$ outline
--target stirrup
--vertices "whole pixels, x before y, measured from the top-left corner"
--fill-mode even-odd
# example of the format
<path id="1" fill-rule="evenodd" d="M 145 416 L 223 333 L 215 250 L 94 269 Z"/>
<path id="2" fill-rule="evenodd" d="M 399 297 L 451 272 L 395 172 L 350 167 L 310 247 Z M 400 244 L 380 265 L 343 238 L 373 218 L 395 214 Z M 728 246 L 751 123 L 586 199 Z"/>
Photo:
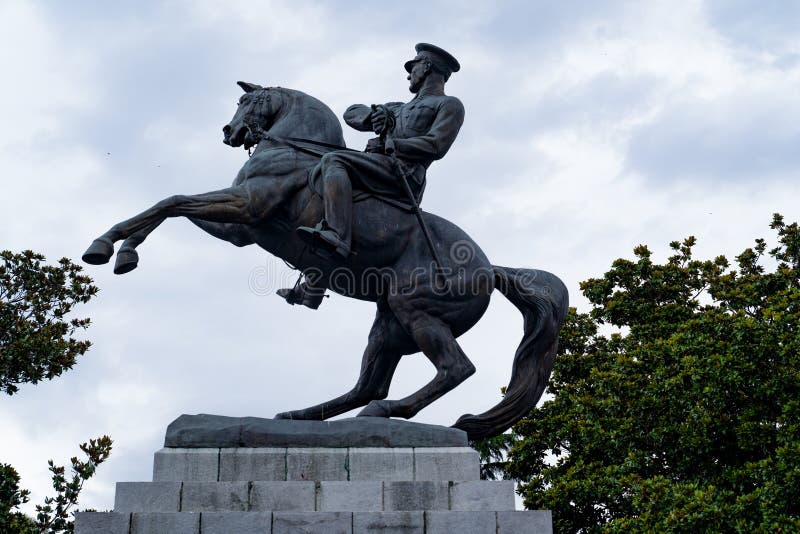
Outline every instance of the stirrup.
<path id="1" fill-rule="evenodd" d="M 312 295 L 307 292 L 303 284 L 293 287 L 295 288 L 285 288 L 277 290 L 276 294 L 285 299 L 289 305 L 301 304 L 313 310 L 318 309 L 322 302 L 327 296 L 322 289 L 322 294 L 318 295 Z"/>
<path id="2" fill-rule="evenodd" d="M 331 229 L 324 220 L 312 228 L 303 226 L 296 228 L 297 235 L 312 248 L 315 252 L 319 250 L 329 254 L 336 254 L 343 259 L 347 259 L 351 253 L 350 248 L 340 237 L 337 232 Z"/>

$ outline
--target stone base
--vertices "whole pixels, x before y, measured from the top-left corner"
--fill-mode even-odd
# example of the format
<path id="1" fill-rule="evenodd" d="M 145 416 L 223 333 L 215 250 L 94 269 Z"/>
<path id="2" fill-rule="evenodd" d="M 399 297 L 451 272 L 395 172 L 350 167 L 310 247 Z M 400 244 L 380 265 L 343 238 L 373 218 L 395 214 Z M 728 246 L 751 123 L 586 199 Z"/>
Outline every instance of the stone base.
<path id="1" fill-rule="evenodd" d="M 153 473 L 153 481 L 249 481 L 268 480 L 272 481 L 297 480 L 302 481 L 367 480 L 390 481 L 458 481 L 479 479 L 480 462 L 478 452 L 468 447 L 362 448 L 338 448 L 164 448 L 155 453 Z"/>
<path id="2" fill-rule="evenodd" d="M 76 514 L 76 534 L 182 534 L 239 533 L 414 534 L 552 534 L 550 511 L 515 511 L 514 484 L 510 481 L 484 481 L 479 478 L 479 456 L 475 450 L 462 445 L 467 442 L 463 432 L 454 429 L 386 420 L 348 420 L 317 427 L 321 435 L 303 435 L 298 429 L 317 422 L 296 422 L 256 423 L 265 433 L 257 440 L 286 446 L 254 447 L 229 447 L 231 442 L 252 418 L 220 418 L 216 416 L 182 416 L 169 428 L 167 443 L 192 441 L 204 447 L 167 447 L 155 453 L 152 482 L 121 482 L 117 484 L 114 512 L 89 512 Z M 316 443 L 342 443 L 349 432 L 353 446 L 309 447 Z M 366 446 L 384 442 L 401 443 L 406 446 L 382 447 Z"/>
<path id="3" fill-rule="evenodd" d="M 75 524 L 77 534 L 294 534 L 374 534 L 378 533 L 411 534 L 552 534 L 552 519 L 550 511 L 433 511 L 355 512 L 277 512 L 143 512 L 127 513 L 105 512 L 77 512 Z"/>
<path id="4" fill-rule="evenodd" d="M 205 414 L 191 415 L 183 414 L 168 426 L 165 438 L 165 447 L 397 447 L 467 446 L 466 433 L 455 428 L 383 418 L 361 417 L 330 421 L 270 419 L 254 417 L 231 417 Z"/>
<path id="5" fill-rule="evenodd" d="M 200 482 L 123 482 L 117 484 L 114 511 L 122 512 L 284 511 L 411 511 L 415 510 L 492 511 L 514 511 L 514 487 L 512 481 L 477 481 L 443 481 L 310 481 Z"/>

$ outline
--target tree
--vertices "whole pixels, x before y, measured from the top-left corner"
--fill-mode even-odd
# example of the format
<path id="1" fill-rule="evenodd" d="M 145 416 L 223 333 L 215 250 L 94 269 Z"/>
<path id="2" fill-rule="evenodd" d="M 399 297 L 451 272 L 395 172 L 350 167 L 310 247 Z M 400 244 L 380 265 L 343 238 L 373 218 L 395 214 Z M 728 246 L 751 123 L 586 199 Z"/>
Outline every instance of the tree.
<path id="1" fill-rule="evenodd" d="M 506 478 L 507 456 L 508 451 L 514 442 L 515 436 L 511 433 L 505 433 L 493 437 L 470 441 L 469 445 L 479 453 L 480 465 L 480 478 L 484 480 L 497 480 L 502 478 Z"/>
<path id="2" fill-rule="evenodd" d="M 69 513 L 70 509 L 77 505 L 78 497 L 85 481 L 92 477 L 95 472 L 97 466 L 107 459 L 111 452 L 112 441 L 107 435 L 80 445 L 80 449 L 87 455 L 87 461 L 80 461 L 74 456 L 71 460 L 72 477 L 68 482 L 65 476 L 65 469 L 61 466 L 56 466 L 51 459 L 48 463 L 52 475 L 53 485 L 56 492 L 56 497 L 46 497 L 43 505 L 37 505 L 37 525 L 42 532 L 72 532 L 73 526 Z"/>
<path id="3" fill-rule="evenodd" d="M 44 256 L 28 250 L 18 254 L 7 251 L 0 252 L 0 390 L 10 395 L 18 391 L 18 384 L 28 382 L 35 384 L 44 379 L 51 379 L 72 368 L 78 356 L 84 354 L 90 346 L 90 342 L 78 340 L 72 337 L 77 330 L 88 328 L 90 319 L 67 318 L 75 304 L 88 302 L 98 291 L 89 277 L 80 274 L 82 268 L 66 258 L 61 259 L 58 266 L 43 265 Z"/>
<path id="4" fill-rule="evenodd" d="M 72 338 L 76 331 L 89 327 L 89 319 L 67 318 L 75 305 L 88 302 L 98 291 L 89 277 L 81 274 L 81 267 L 64 258 L 55 266 L 43 264 L 45 257 L 29 250 L 16 254 L 4 250 L 0 254 L 0 370 L 0 389 L 9 395 L 15 394 L 20 383 L 37 383 L 44 379 L 51 379 L 72 368 L 78 356 L 85 354 L 91 342 Z M 44 505 L 36 505 L 37 516 L 35 521 L 21 513 L 18 508 L 29 500 L 29 491 L 20 488 L 20 476 L 10 464 L 0 464 L 0 533 L 11 532 L 23 534 L 72 532 L 73 528 L 69 512 L 76 505 L 83 483 L 93 475 L 97 466 L 107 459 L 113 442 L 107 435 L 79 446 L 88 459 L 81 462 L 76 456 L 71 459 L 72 472 L 69 481 L 65 475 L 65 468 L 49 462 L 56 497 L 45 497 Z"/>
<path id="5" fill-rule="evenodd" d="M 29 501 L 29 491 L 19 489 L 20 478 L 17 472 L 10 464 L 0 464 L 0 533 L 36 534 L 36 522 L 18 511 L 18 507 Z"/>
<path id="6" fill-rule="evenodd" d="M 768 248 L 762 239 L 738 256 L 733 270 L 724 256 L 704 261 L 692 259 L 693 237 L 670 245 L 674 252 L 665 264 L 656 264 L 646 245 L 634 249 L 636 260 L 618 259 L 602 278 L 589 279 L 580 286 L 593 307 L 589 313 L 571 311 L 561 335 L 561 344 L 548 391 L 554 396 L 513 429 L 522 438 L 511 447 L 507 473 L 520 481 L 525 507 L 552 509 L 556 532 L 800 532 L 800 234 L 797 223 L 787 225 L 777 213 L 770 227 L 777 232 L 778 245 L 767 253 L 775 267 L 769 273 L 760 262 Z"/>

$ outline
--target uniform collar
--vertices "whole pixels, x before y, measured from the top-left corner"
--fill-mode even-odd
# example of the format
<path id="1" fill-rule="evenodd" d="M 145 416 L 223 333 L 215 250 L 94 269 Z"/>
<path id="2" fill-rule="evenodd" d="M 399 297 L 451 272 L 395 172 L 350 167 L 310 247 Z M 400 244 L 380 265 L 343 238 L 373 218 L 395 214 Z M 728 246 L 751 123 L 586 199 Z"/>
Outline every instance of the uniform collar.
<path id="1" fill-rule="evenodd" d="M 416 95 L 413 100 L 414 100 L 430 96 L 444 96 L 444 92 L 439 92 L 429 88 L 422 88 Z"/>

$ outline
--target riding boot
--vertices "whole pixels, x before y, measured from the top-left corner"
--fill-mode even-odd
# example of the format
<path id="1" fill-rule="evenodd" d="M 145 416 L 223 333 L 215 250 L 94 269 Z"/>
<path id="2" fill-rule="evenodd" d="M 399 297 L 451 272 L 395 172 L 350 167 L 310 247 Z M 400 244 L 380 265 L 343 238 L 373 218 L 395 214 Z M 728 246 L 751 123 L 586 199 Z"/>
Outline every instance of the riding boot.
<path id="1" fill-rule="evenodd" d="M 351 245 L 351 228 L 353 196 L 351 182 L 345 171 L 341 168 L 341 172 L 329 173 L 324 182 L 324 198 L 325 220 L 330 229 L 335 232 L 349 253 Z"/>
<path id="2" fill-rule="evenodd" d="M 297 230 L 298 236 L 315 248 L 319 246 L 337 254 L 345 259 L 350 255 L 351 245 L 352 185 L 345 169 L 340 166 L 332 166 L 325 169 L 323 176 L 323 193 L 325 216 L 324 220 L 314 228 L 300 226 Z"/>
<path id="3" fill-rule="evenodd" d="M 313 310 L 318 309 L 325 297 L 325 289 L 314 287 L 304 282 L 292 288 L 285 288 L 277 290 L 277 294 L 286 300 L 290 305 L 301 304 Z"/>

